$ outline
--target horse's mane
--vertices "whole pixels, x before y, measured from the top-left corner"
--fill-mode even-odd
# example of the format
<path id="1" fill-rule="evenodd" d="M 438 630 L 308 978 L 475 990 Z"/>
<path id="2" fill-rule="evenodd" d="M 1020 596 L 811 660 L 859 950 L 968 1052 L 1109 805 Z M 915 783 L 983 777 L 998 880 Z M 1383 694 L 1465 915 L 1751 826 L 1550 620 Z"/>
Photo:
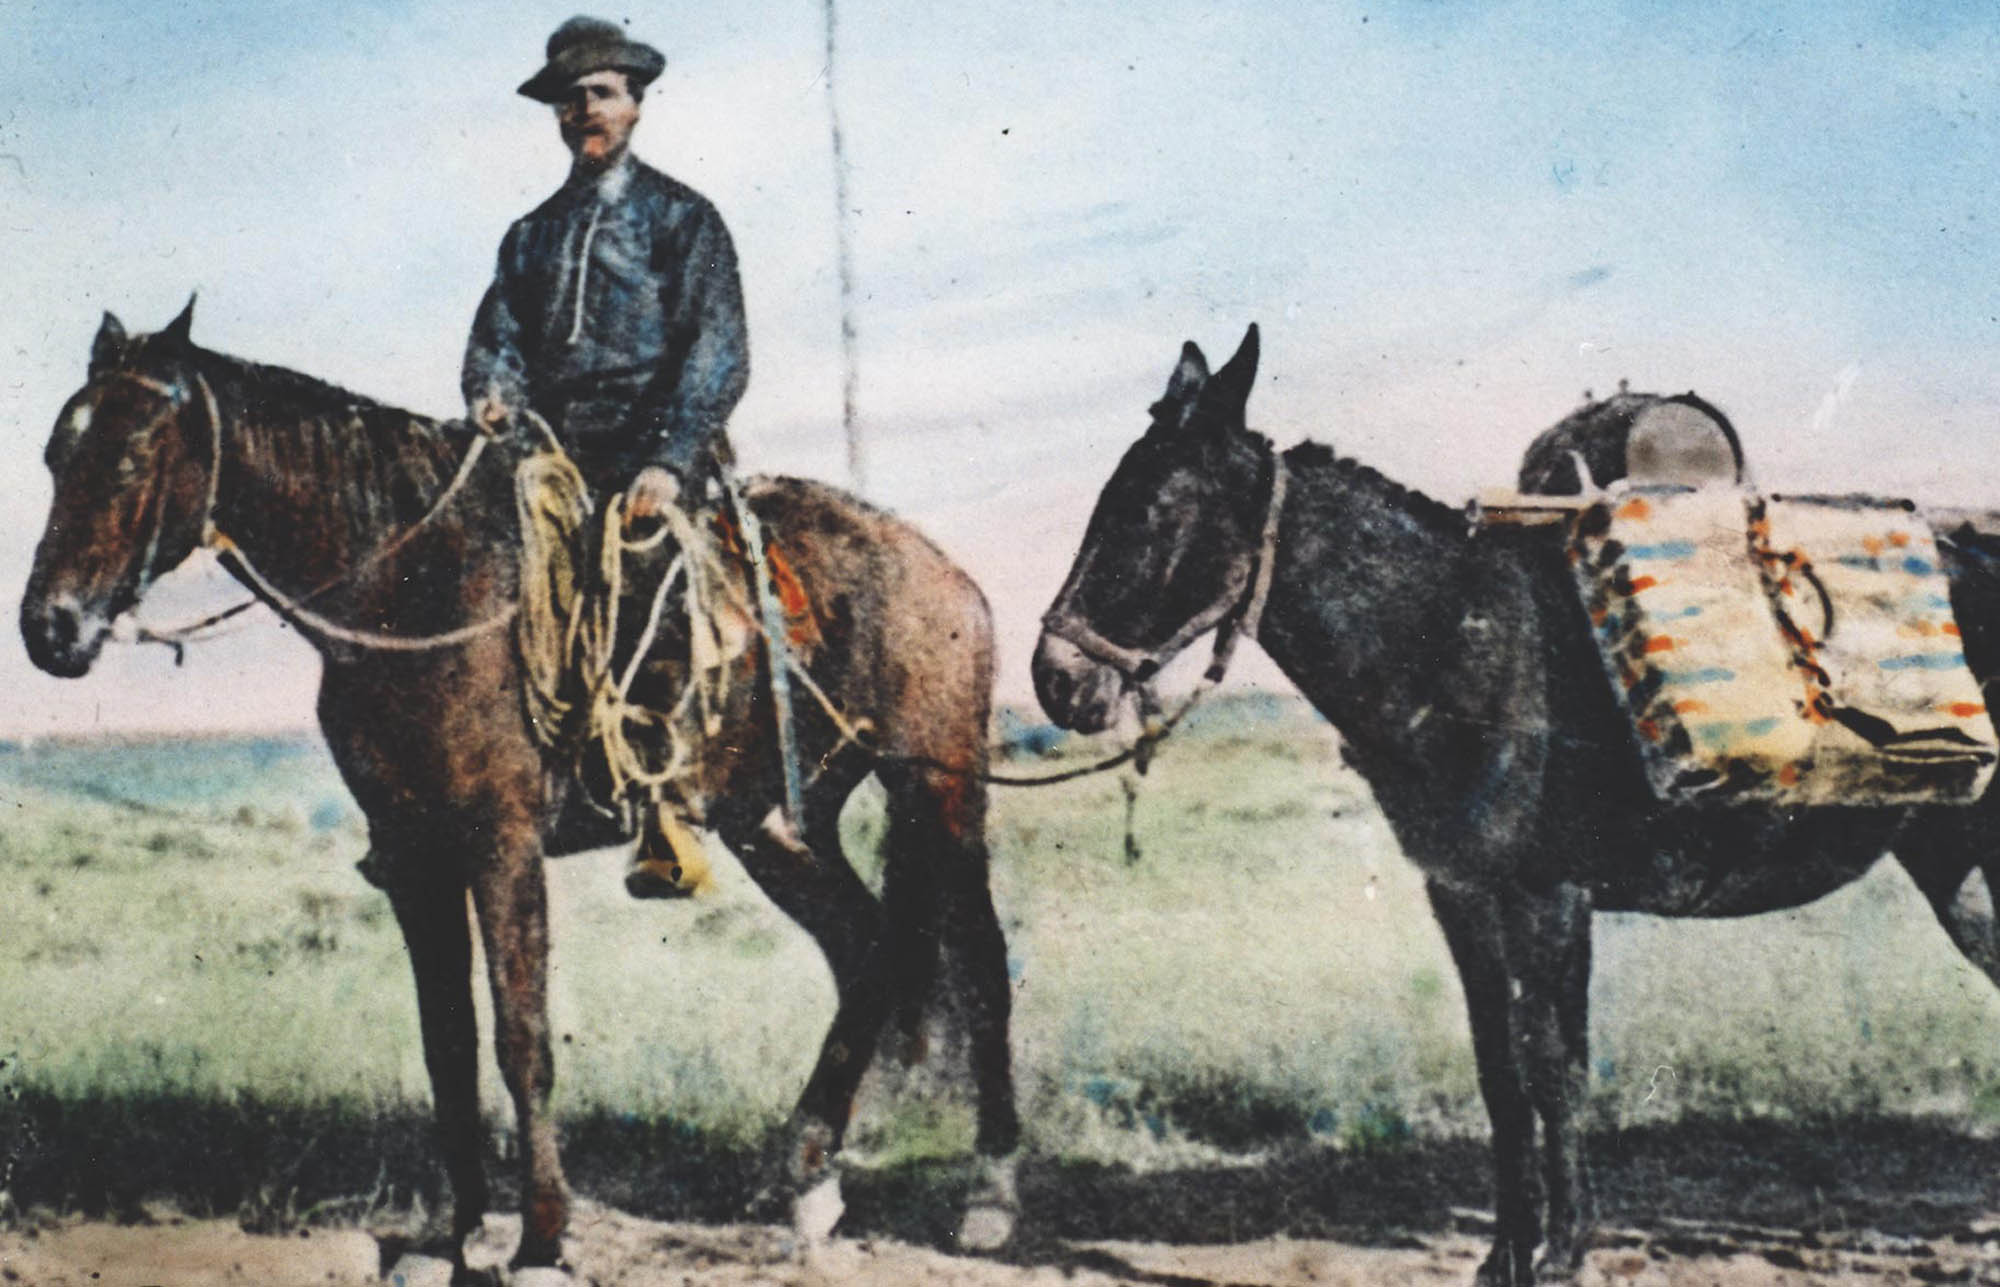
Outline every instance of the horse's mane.
<path id="1" fill-rule="evenodd" d="M 449 432 L 442 421 L 395 407 L 297 371 L 196 348 L 188 354 L 212 388 L 225 425 L 225 461 L 289 503 L 282 508 L 311 515 L 317 538 L 342 543 L 350 555 L 374 547 L 387 534 L 421 518 L 449 483 L 469 445 L 469 435 Z M 257 513 L 243 512 L 230 515 L 242 541 L 296 540 L 299 533 L 262 529 Z"/>
<path id="2" fill-rule="evenodd" d="M 254 384 L 260 397 L 273 411 L 296 412 L 308 415 L 359 406 L 373 408 L 386 405 L 373 398 L 292 369 L 253 361 L 206 349 L 195 349 L 204 373 L 212 379 L 220 374 L 240 386 Z M 427 417 L 406 412 L 414 419 L 434 423 Z"/>
<path id="3" fill-rule="evenodd" d="M 1324 444 L 1308 440 L 1285 452 L 1288 466 L 1296 473 L 1308 475 L 1317 472 L 1330 472 L 1380 497 L 1388 504 L 1441 535 L 1462 536 L 1466 527 L 1464 511 L 1435 500 L 1418 490 L 1397 482 L 1376 469 L 1353 458 L 1340 456 Z"/>

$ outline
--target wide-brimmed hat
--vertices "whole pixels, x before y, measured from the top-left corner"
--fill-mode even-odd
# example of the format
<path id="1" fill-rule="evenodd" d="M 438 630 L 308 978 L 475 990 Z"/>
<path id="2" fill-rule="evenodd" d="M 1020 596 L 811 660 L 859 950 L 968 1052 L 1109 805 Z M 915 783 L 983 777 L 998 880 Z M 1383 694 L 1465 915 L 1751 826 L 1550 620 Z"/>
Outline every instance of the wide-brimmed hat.
<path id="1" fill-rule="evenodd" d="M 666 64 L 665 56 L 649 45 L 629 39 L 619 24 L 579 14 L 560 25 L 546 42 L 546 66 L 518 87 L 518 93 L 541 102 L 556 102 L 579 77 L 598 71 L 615 70 L 625 72 L 634 88 L 647 85 L 661 74 Z"/>

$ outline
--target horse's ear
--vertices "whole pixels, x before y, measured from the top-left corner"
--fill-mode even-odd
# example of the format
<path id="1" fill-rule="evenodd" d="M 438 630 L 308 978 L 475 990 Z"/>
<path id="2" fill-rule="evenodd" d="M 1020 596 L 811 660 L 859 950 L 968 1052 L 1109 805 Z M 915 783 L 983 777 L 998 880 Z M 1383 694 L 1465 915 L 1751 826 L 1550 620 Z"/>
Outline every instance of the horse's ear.
<path id="1" fill-rule="evenodd" d="M 115 367 L 123 358 L 128 340 L 128 335 L 123 325 L 116 316 L 107 310 L 104 314 L 100 327 L 93 341 L 89 362 L 90 372 L 95 373 Z"/>
<path id="2" fill-rule="evenodd" d="M 1245 410 L 1253 386 L 1259 359 L 1260 339 L 1258 326 L 1253 322 L 1249 326 L 1237 352 L 1218 370 L 1205 391 L 1204 399 L 1210 408 L 1220 414 L 1223 424 L 1240 429 L 1245 423 Z"/>
<path id="3" fill-rule="evenodd" d="M 188 346 L 191 342 L 191 325 L 196 298 L 196 294 L 191 292 L 189 300 L 182 310 L 160 333 L 161 338 L 177 346 Z"/>

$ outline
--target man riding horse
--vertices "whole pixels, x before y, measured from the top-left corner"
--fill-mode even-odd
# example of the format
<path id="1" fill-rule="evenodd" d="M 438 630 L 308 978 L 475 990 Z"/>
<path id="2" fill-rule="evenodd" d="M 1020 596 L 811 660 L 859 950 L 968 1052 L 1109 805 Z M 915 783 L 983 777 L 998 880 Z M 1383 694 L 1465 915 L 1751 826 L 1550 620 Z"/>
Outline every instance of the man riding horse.
<path id="1" fill-rule="evenodd" d="M 460 381 L 475 425 L 525 442 L 532 413 L 548 426 L 598 502 L 620 496 L 627 524 L 658 517 L 674 505 L 696 513 L 719 501 L 731 452 L 724 428 L 749 378 L 747 332 L 734 246 L 721 216 L 704 196 L 632 156 L 629 146 L 647 87 L 664 70 L 665 57 L 609 21 L 578 15 L 559 26 L 546 44 L 546 64 L 517 91 L 553 107 L 562 139 L 574 158 L 569 175 L 558 192 L 512 225 L 501 242 L 495 274 L 473 321 Z M 627 884 L 636 892 L 664 893 L 641 860 Z M 705 530 L 706 525 L 682 524 L 682 532 Z"/>
<path id="2" fill-rule="evenodd" d="M 718 211 L 700 194 L 630 155 L 629 145 L 647 87 L 665 68 L 664 56 L 607 21 L 580 16 L 563 23 L 547 42 L 547 64 L 517 91 L 554 107 L 561 136 L 574 158 L 569 177 L 554 195 L 512 225 L 502 240 L 494 279 L 478 309 L 464 358 L 461 386 L 476 423 L 495 431 L 514 427 L 525 408 L 547 420 L 592 487 L 602 494 L 624 491 L 629 515 L 643 517 L 680 498 L 698 499 L 731 456 L 724 430 L 749 378 L 747 332 L 733 243 Z"/>

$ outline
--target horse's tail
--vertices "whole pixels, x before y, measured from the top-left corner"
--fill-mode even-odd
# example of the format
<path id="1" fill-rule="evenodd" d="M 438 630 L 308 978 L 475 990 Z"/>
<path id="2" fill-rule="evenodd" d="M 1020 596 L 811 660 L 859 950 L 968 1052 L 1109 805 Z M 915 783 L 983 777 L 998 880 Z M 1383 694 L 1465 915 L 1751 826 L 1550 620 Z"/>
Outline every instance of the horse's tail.
<path id="1" fill-rule="evenodd" d="M 924 1054 L 930 1015 L 937 1014 L 948 1050 L 947 1067 L 957 1063 L 962 1049 L 979 1093 L 978 1151 L 989 1158 L 1007 1155 L 1019 1145 L 1019 1122 L 1014 1103 L 1009 1032 L 1013 983 L 1008 950 L 989 889 L 990 864 L 984 831 L 986 797 L 983 754 L 975 753 L 972 771 L 911 767 L 882 773 L 890 795 L 890 826 L 884 866 L 884 902 L 890 919 L 888 943 L 903 943 L 901 959 L 890 962 L 899 980 L 893 1014 L 906 1060 Z M 941 969 L 949 983 L 942 1007 L 927 1005 Z"/>
<path id="2" fill-rule="evenodd" d="M 891 794 L 884 844 L 882 890 L 886 928 L 885 949 L 892 954 L 888 963 L 893 993 L 892 1023 L 900 1039 L 902 1059 L 908 1064 L 920 1061 L 926 1052 L 925 1016 L 942 964 L 946 908 L 943 876 L 938 864 L 946 839 L 936 819 L 928 816 L 919 791 L 915 802 L 899 790 Z"/>
<path id="3" fill-rule="evenodd" d="M 904 766 L 883 772 L 889 796 L 882 885 L 889 967 L 895 988 L 892 1016 L 908 1060 L 921 1056 L 926 1039 L 925 1024 L 942 970 L 952 970 L 956 986 L 964 964 L 947 957 L 963 945 L 946 941 L 963 937 L 971 900 L 984 898 L 988 864 L 983 835 L 984 783 L 977 776 L 924 767 Z M 961 1023 L 969 1016 L 953 1013 L 963 998 L 947 997 L 946 1023 Z"/>

